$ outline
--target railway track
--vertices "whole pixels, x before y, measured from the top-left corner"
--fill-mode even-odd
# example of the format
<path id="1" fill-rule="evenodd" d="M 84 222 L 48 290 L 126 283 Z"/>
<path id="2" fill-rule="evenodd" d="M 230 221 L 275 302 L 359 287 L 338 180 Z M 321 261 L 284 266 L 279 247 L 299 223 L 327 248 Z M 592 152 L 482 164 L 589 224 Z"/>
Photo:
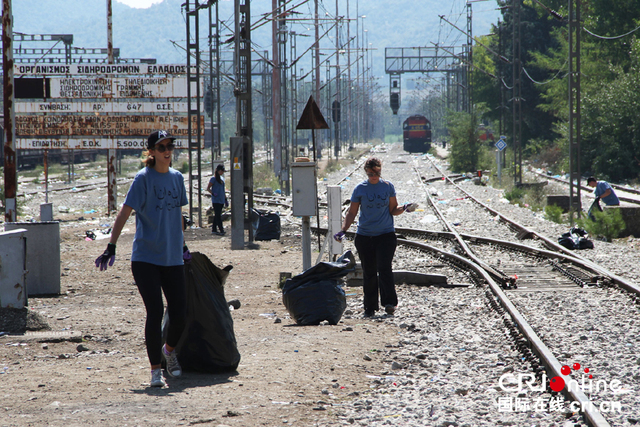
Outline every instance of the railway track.
<path id="1" fill-rule="evenodd" d="M 632 302 L 638 301 L 640 289 L 636 283 L 618 276 L 599 265 L 559 245 L 550 239 L 522 225 L 476 199 L 443 174 L 450 187 L 465 194 L 460 200 L 471 202 L 490 213 L 494 222 L 506 225 L 505 233 L 514 233 L 507 239 L 492 238 L 458 233 L 452 222 L 438 207 L 438 201 L 433 199 L 430 194 L 438 194 L 431 188 L 422 187 L 429 205 L 447 231 L 433 231 L 396 227 L 397 234 L 407 238 L 398 239 L 399 245 L 446 263 L 457 269 L 466 269 L 476 285 L 486 289 L 490 305 L 503 317 L 517 348 L 529 362 L 539 382 L 543 382 L 543 372 L 550 379 L 568 384 L 573 379 L 579 378 L 579 370 L 567 370 L 567 365 L 558 359 L 568 353 L 559 351 L 563 344 L 548 345 L 537 331 L 542 329 L 548 332 L 536 316 L 540 314 L 527 309 L 527 301 L 534 296 L 540 307 L 544 307 L 536 297 L 542 294 L 587 294 L 581 304 L 592 299 L 605 300 L 609 297 L 612 287 L 617 294 L 621 288 L 630 296 L 630 313 L 640 320 L 637 308 Z M 610 426 L 610 422 L 580 387 L 565 387 L 560 389 L 569 402 L 580 409 L 585 421 L 591 426 Z M 556 316 L 557 322 L 555 326 L 560 336 L 572 336 L 575 332 L 574 320 Z M 416 167 L 415 172 L 421 181 L 434 183 L 443 179 L 435 177 L 424 179 Z M 610 315 L 604 308 L 597 315 L 606 318 Z M 594 357 L 594 366 L 602 367 Z M 432 167 L 440 172 L 439 168 L 432 162 Z M 527 239 L 527 245 L 517 241 Z M 542 386 L 551 387 L 552 381 Z M 599 330 L 600 337 L 606 330 Z M 625 405 L 631 404 L 627 398 Z M 353 237 L 353 232 L 346 237 Z"/>

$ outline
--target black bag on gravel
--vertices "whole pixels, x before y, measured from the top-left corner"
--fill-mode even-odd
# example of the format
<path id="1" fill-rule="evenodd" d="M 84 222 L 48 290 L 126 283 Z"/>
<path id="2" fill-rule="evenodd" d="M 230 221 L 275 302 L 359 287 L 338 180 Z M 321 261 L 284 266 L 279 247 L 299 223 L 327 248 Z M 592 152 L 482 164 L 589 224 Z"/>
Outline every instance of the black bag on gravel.
<path id="1" fill-rule="evenodd" d="M 278 213 L 265 210 L 253 209 L 252 221 L 252 225 L 254 229 L 254 239 L 258 241 L 279 240 L 281 232 L 280 217 Z"/>
<path id="2" fill-rule="evenodd" d="M 355 270 L 355 258 L 351 251 L 347 251 L 335 262 L 322 262 L 308 269 L 302 273 L 286 281 L 283 288 L 283 303 L 298 325 L 316 325 L 325 320 L 334 326 L 338 323 L 346 308 L 346 295 L 341 286 L 342 282 L 340 278 Z"/>
<path id="3" fill-rule="evenodd" d="M 593 249 L 594 245 L 592 241 L 588 238 L 588 233 L 583 229 L 576 227 L 572 227 L 569 232 L 565 233 L 558 239 L 558 243 L 564 247 L 571 250 L 580 249 Z"/>
<path id="4" fill-rule="evenodd" d="M 240 355 L 238 349 L 233 327 L 233 320 L 224 293 L 224 284 L 232 267 L 228 266 L 223 269 L 216 267 L 204 254 L 193 252 L 191 264 L 185 264 L 185 276 L 187 299 L 187 317 L 184 331 L 176 347 L 179 362 L 184 370 L 189 370 L 213 373 L 235 371 L 240 361 Z M 163 323 L 163 336 L 167 339 L 169 320 L 166 311 Z"/>

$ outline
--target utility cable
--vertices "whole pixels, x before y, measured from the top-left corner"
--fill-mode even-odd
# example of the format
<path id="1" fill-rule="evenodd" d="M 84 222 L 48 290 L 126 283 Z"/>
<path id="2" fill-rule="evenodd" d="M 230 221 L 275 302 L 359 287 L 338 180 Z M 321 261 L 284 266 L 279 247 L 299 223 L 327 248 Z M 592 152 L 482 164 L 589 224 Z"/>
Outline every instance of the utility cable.
<path id="1" fill-rule="evenodd" d="M 624 34 L 617 36 L 613 36 L 611 37 L 598 35 L 594 33 L 583 27 L 583 30 L 590 35 L 599 39 L 606 40 L 614 40 L 622 38 L 627 36 L 639 30 L 640 26 L 639 26 L 634 29 Z"/>

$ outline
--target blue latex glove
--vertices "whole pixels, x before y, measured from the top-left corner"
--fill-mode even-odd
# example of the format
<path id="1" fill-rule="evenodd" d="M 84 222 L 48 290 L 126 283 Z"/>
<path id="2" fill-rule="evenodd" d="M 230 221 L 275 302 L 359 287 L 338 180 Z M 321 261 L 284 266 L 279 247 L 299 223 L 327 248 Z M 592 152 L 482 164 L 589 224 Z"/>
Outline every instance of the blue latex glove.
<path id="1" fill-rule="evenodd" d="M 187 264 L 191 263 L 192 258 L 189 250 L 187 246 L 185 244 L 183 247 L 183 260 L 185 264 Z"/>
<path id="2" fill-rule="evenodd" d="M 229 207 L 229 203 L 228 199 L 225 198 L 224 205 L 227 209 Z"/>
<path id="3" fill-rule="evenodd" d="M 342 242 L 343 238 L 344 238 L 345 232 L 341 230 L 341 231 L 337 232 L 339 233 L 334 234 L 333 238 L 338 242 Z"/>
<path id="4" fill-rule="evenodd" d="M 111 266 L 115 263 L 116 248 L 116 244 L 109 243 L 106 249 L 103 254 L 98 257 L 95 261 L 96 267 L 100 268 L 100 271 L 107 270 L 107 266 Z"/>
<path id="5" fill-rule="evenodd" d="M 418 206 L 418 203 L 406 203 L 408 204 L 404 204 L 403 207 L 402 207 L 405 212 L 414 212 Z"/>

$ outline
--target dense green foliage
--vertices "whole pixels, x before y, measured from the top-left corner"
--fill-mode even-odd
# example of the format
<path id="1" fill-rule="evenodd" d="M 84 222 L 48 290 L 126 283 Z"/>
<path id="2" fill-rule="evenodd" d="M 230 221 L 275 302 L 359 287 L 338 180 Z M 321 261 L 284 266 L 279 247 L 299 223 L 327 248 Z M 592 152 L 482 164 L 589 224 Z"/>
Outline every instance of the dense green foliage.
<path id="1" fill-rule="evenodd" d="M 640 0 L 593 0 L 582 3 L 581 62 L 581 171 L 615 181 L 639 179 L 640 175 L 640 117 L 637 113 L 640 105 L 640 48 L 636 39 L 640 16 Z M 521 8 L 522 114 L 522 140 L 524 156 L 539 166 L 547 165 L 558 171 L 568 166 L 568 50 L 567 0 L 549 0 L 544 2 L 547 8 L 542 7 L 539 2 L 524 0 Z M 491 107 L 483 119 L 497 123 L 503 117 L 504 131 L 512 141 L 512 94 L 511 87 L 513 83 L 512 52 L 513 20 L 511 6 L 502 8 L 503 18 L 494 28 L 493 35 L 482 40 L 490 49 L 504 56 L 503 60 L 479 44 L 474 47 L 474 65 L 496 76 L 492 78 L 477 69 L 473 72 L 474 102 L 484 102 Z M 512 1 L 497 0 L 498 6 L 510 6 Z M 555 18 L 550 10 L 558 11 Z M 501 99 L 506 99 L 502 109 Z"/>
<path id="2" fill-rule="evenodd" d="M 479 165 L 481 149 L 481 143 L 479 139 L 477 115 L 464 113 L 450 113 L 447 119 L 450 136 L 450 166 L 453 171 L 462 173 L 477 170 Z"/>
<path id="3" fill-rule="evenodd" d="M 626 228 L 622 215 L 619 209 L 606 209 L 601 212 L 596 210 L 592 213 L 595 219 L 593 220 L 586 218 L 578 220 L 578 225 L 585 230 L 592 236 L 604 238 L 608 241 L 612 241 L 612 239 L 618 237 L 621 232 Z"/>
<path id="4" fill-rule="evenodd" d="M 546 219 L 556 223 L 561 224 L 563 223 L 563 217 L 562 219 L 563 210 L 562 208 L 556 205 L 547 205 L 544 210 Z"/>

